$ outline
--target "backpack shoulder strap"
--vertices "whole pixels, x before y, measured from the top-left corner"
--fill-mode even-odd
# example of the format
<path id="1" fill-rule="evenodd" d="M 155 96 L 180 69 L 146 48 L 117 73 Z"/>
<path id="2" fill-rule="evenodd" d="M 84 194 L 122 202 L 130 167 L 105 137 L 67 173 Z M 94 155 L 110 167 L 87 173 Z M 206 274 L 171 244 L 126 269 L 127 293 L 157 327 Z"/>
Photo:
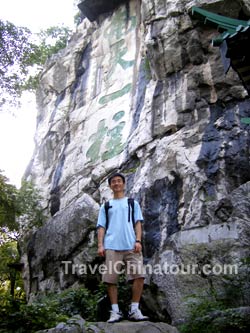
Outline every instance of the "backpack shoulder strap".
<path id="1" fill-rule="evenodd" d="M 109 208 L 113 207 L 111 205 L 110 207 L 110 202 L 108 201 L 106 201 L 104 205 L 105 210 L 106 222 L 106 231 L 107 231 L 109 224 L 109 216 L 108 212 Z"/>
<path id="2" fill-rule="evenodd" d="M 134 211 L 134 199 L 132 198 L 128 198 L 128 203 L 129 211 L 128 218 L 130 223 L 130 207 L 131 205 L 132 215 L 132 220 L 133 226 L 135 226 L 135 222 Z"/>

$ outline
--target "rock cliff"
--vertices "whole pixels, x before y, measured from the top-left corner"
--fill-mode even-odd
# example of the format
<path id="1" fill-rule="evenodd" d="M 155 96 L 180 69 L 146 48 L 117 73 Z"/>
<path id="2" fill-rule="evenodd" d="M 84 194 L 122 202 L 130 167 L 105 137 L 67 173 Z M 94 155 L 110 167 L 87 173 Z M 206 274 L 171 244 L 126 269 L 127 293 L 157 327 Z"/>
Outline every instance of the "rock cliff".
<path id="1" fill-rule="evenodd" d="M 99 282 L 99 274 L 91 274 L 91 265 L 97 264 L 95 226 L 99 207 L 103 200 L 111 196 L 107 183 L 107 176 L 116 169 L 122 171 L 127 176 L 127 193 L 137 199 L 142 207 L 144 218 L 144 246 L 145 263 L 148 269 L 144 297 L 144 306 L 158 320 L 176 323 L 183 319 L 188 308 L 187 297 L 193 294 L 206 294 L 212 291 L 225 294 L 229 284 L 220 268 L 230 264 L 238 270 L 237 278 L 245 274 L 240 265 L 242 259 L 249 257 L 250 228 L 250 125 L 243 120 L 250 118 L 250 102 L 248 94 L 238 75 L 231 67 L 225 75 L 219 47 L 212 47 L 211 40 L 219 34 L 217 27 L 201 22 L 191 14 L 191 7 L 196 6 L 228 17 L 250 19 L 250 1 L 157 0 L 131 1 L 120 2 L 112 11 L 99 14 L 93 23 L 85 17 L 66 48 L 48 60 L 41 76 L 37 97 L 38 109 L 35 152 L 25 175 L 26 180 L 33 180 L 43 196 L 43 206 L 49 218 L 44 226 L 28 237 L 27 245 L 22 247 L 22 260 L 25 264 L 24 273 L 27 294 L 31 297 L 40 291 L 64 289 L 77 284 L 93 285 Z M 241 284 L 245 300 L 250 298 L 246 285 Z M 240 292 L 234 301 L 239 305 L 245 303 Z M 82 264 L 90 266 L 83 272 L 75 268 Z"/>

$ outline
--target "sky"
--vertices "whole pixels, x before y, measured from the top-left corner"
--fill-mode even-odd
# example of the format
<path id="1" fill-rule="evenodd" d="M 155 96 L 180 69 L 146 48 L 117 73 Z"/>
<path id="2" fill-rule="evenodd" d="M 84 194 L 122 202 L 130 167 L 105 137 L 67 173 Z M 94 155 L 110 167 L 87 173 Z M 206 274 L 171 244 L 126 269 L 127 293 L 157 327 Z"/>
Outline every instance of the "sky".
<path id="1" fill-rule="evenodd" d="M 7 20 L 18 26 L 24 26 L 28 28 L 33 32 L 37 32 L 40 30 L 51 26 L 64 24 L 64 25 L 72 27 L 74 24 L 74 5 L 73 7 L 74 0 L 10 0 L 1 0 L 1 5 L 0 16 L 2 20 Z"/>
<path id="2" fill-rule="evenodd" d="M 34 146 L 34 137 L 36 125 L 36 109 L 34 95 L 28 94 L 24 94 L 22 101 L 22 105 L 20 109 L 11 111 L 0 112 L 0 169 L 9 180 L 9 182 L 19 188 L 21 184 L 21 179 L 32 157 Z M 17 26 L 21 26 L 29 28 L 34 33 L 52 26 L 59 26 L 63 25 L 74 29 L 74 16 L 76 11 L 74 7 L 74 0 L 44 0 L 40 1 L 36 0 L 1 0 L 0 19 L 5 21 L 9 21 Z"/>

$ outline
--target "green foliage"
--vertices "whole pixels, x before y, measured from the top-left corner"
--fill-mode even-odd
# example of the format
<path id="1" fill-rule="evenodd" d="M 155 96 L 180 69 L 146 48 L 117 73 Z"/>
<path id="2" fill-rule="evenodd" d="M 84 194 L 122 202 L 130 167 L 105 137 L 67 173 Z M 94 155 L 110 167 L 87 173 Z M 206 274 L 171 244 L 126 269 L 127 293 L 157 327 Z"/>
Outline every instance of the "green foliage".
<path id="1" fill-rule="evenodd" d="M 35 187 L 31 182 L 23 181 L 20 189 L 18 190 L 15 186 L 8 183 L 8 178 L 3 175 L 0 170 L 0 229 L 2 233 L 4 232 L 9 235 L 13 237 L 14 236 L 18 237 L 25 232 L 35 227 L 40 227 L 45 219 L 41 205 L 41 197 Z"/>
<path id="2" fill-rule="evenodd" d="M 144 60 L 144 72 L 145 70 L 147 80 L 151 80 L 152 79 L 152 75 L 150 66 L 150 62 L 147 56 Z"/>
<path id="3" fill-rule="evenodd" d="M 66 47 L 69 38 L 72 32 L 69 28 L 65 27 L 60 27 L 54 26 L 45 30 L 41 30 L 36 36 L 38 40 L 38 44 L 34 45 L 33 51 L 28 57 L 26 62 L 26 66 L 39 65 L 41 66 L 45 64 L 47 58 L 57 53 L 62 49 Z"/>
<path id="4" fill-rule="evenodd" d="M 33 45 L 33 49 L 30 53 L 26 60 L 25 64 L 27 67 L 35 65 L 37 69 L 36 74 L 31 75 L 27 76 L 25 83 L 21 86 L 23 90 L 36 91 L 39 81 L 39 76 L 47 59 L 53 55 L 58 53 L 62 49 L 66 47 L 67 43 L 72 32 L 69 28 L 65 27 L 60 27 L 54 26 L 45 30 L 41 30 L 38 34 L 36 34 L 37 43 Z"/>
<path id="5" fill-rule="evenodd" d="M 26 90 L 34 91 L 37 87 L 38 83 L 38 77 L 47 58 L 56 53 L 67 45 L 67 42 L 72 32 L 68 27 L 51 27 L 46 30 L 42 30 L 37 34 L 32 34 L 29 29 L 22 27 L 16 27 L 14 24 L 0 20 L 0 89 L 1 87 L 0 110 L 5 104 L 14 105 L 18 105 L 18 101 L 23 91 Z M 30 70 L 31 68 L 35 69 L 35 74 L 30 75 Z"/>
<path id="6" fill-rule="evenodd" d="M 220 294 L 213 288 L 211 288 L 209 295 L 198 296 L 191 295 L 190 297 L 188 318 L 185 323 L 180 328 L 180 333 L 244 333 L 249 332 L 250 326 L 250 319 L 234 308 L 241 306 L 249 306 L 249 293 L 250 281 L 249 277 L 250 267 L 250 258 L 248 257 L 241 260 L 240 270 L 240 274 L 233 276 L 223 276 L 223 280 L 225 281 L 224 290 L 220 290 Z"/>
<path id="7" fill-rule="evenodd" d="M 8 178 L 3 175 L 0 170 L 0 228 L 4 227 L 8 227 L 8 229 L 12 231 L 17 229 L 18 227 L 17 220 L 16 222 L 16 217 L 19 213 L 19 211 L 17 203 L 17 195 L 18 191 L 17 191 L 16 187 L 8 183 Z"/>
<path id="8" fill-rule="evenodd" d="M 23 91 L 27 91 L 34 92 L 37 87 L 38 87 L 39 81 L 39 72 L 36 72 L 38 73 L 32 75 L 31 77 L 31 75 L 27 77 L 26 81 L 23 83 L 22 88 Z"/>
<path id="9" fill-rule="evenodd" d="M 52 299 L 44 299 L 39 302 L 35 302 L 29 305 L 20 303 L 15 305 L 15 307 L 11 304 L 7 307 L 2 307 L 0 311 L 0 315 L 3 319 L 0 325 L 0 332 L 21 332 L 34 332 L 40 329 L 44 329 L 49 328 L 55 326 L 59 322 L 67 320 L 67 316 L 61 314 L 57 309 L 58 302 Z"/>
<path id="10" fill-rule="evenodd" d="M 19 258 L 19 255 L 17 250 L 17 246 L 15 241 L 8 241 L 3 243 L 2 243 L 0 247 L 0 258 L 1 256 L 0 265 L 0 289 L 6 289 L 7 283 L 5 283 L 9 280 L 10 282 L 13 274 L 12 269 L 8 266 L 11 264 L 18 262 Z"/>
<path id="11" fill-rule="evenodd" d="M 22 89 L 21 90 L 22 82 L 27 74 L 27 69 L 25 64 L 27 57 L 32 50 L 32 44 L 29 40 L 31 35 L 29 29 L 21 27 L 17 27 L 13 24 L 7 21 L 7 22 L 0 20 L 0 86 L 1 90 L 0 107 L 7 101 L 11 103 L 13 99 L 15 100 L 20 97 Z"/>
<path id="12" fill-rule="evenodd" d="M 60 294 L 59 307 L 61 312 L 71 316 L 76 314 L 80 314 L 83 318 L 90 321 L 94 321 L 96 318 L 96 307 L 97 301 L 99 297 L 99 292 L 94 293 L 85 288 L 81 288 L 77 289 L 70 289 Z"/>
<path id="13" fill-rule="evenodd" d="M 85 320 L 92 321 L 96 320 L 96 309 L 97 301 L 100 296 L 99 292 L 94 293 L 85 288 L 80 288 L 76 289 L 70 289 L 58 294 L 49 294 L 46 296 L 41 296 L 36 299 L 36 301 L 31 304 L 20 304 L 18 309 L 13 309 L 5 307 L 2 307 L 0 311 L 0 316 L 4 319 L 0 324 L 0 332 L 20 332 L 18 333 L 27 332 L 34 332 L 38 330 L 50 328 L 55 326 L 60 322 L 66 322 L 68 318 L 69 318 L 76 314 L 80 314 Z"/>
<path id="14" fill-rule="evenodd" d="M 15 309 L 20 302 L 23 302 L 24 296 L 24 290 L 20 272 L 21 268 L 20 263 L 20 258 L 17 246 L 17 241 L 19 237 L 29 230 L 41 226 L 44 220 L 42 209 L 40 203 L 40 197 L 37 191 L 31 183 L 27 182 L 23 182 L 21 187 L 19 190 L 14 186 L 9 184 L 7 178 L 0 173 L 0 259 L 0 306 L 3 310 L 5 314 L 9 311 Z"/>
<path id="15" fill-rule="evenodd" d="M 207 315 L 212 312 L 216 310 L 220 310 L 224 308 L 223 304 L 214 300 L 209 299 L 205 297 L 206 298 L 200 299 L 197 303 L 197 300 L 190 304 L 189 312 L 189 316 L 188 320 L 180 329 L 182 333 L 204 333 L 215 332 L 214 329 L 213 325 L 211 324 L 211 320 Z"/>
<path id="16" fill-rule="evenodd" d="M 22 185 L 18 192 L 17 197 L 17 204 L 19 212 L 18 222 L 19 228 L 19 232 L 21 235 L 30 230 L 34 228 L 38 228 L 42 226 L 46 218 L 43 211 L 41 204 L 42 197 L 40 195 L 37 189 L 32 182 L 22 181 Z"/>
<path id="17" fill-rule="evenodd" d="M 219 302 L 206 300 L 202 302 L 191 307 L 189 321 L 180 327 L 180 332 L 183 333 L 241 333 L 245 333 L 249 332 L 250 326 L 250 322 L 248 318 L 244 315 L 234 309 L 225 309 L 223 304 Z"/>
<path id="18" fill-rule="evenodd" d="M 0 264 L 0 315 L 6 315 L 6 313 L 10 313 L 17 310 L 20 303 L 24 302 L 24 298 L 25 296 L 24 292 L 23 283 L 20 271 L 16 269 L 16 266 L 19 261 L 19 254 L 17 248 L 17 243 L 14 241 L 3 240 L 5 238 L 2 238 L 2 244 L 1 242 L 0 249 L 0 255 L 1 259 Z"/>
<path id="19" fill-rule="evenodd" d="M 122 313 L 126 315 L 129 309 L 129 306 L 131 302 L 131 286 L 128 282 L 125 275 L 121 275 L 119 278 L 118 285 L 118 287 L 119 299 L 123 301 L 119 303 L 119 307 Z"/>
<path id="20" fill-rule="evenodd" d="M 77 27 L 82 21 L 82 15 L 80 11 L 80 10 L 75 14 L 74 18 L 74 22 Z"/>

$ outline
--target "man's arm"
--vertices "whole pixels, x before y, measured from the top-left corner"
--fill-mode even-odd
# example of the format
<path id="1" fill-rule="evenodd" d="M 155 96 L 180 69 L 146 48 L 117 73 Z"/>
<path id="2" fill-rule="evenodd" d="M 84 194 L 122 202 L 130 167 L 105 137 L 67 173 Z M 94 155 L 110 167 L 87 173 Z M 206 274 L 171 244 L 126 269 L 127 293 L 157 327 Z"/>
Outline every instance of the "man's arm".
<path id="1" fill-rule="evenodd" d="M 141 252 L 142 248 L 141 242 L 142 236 L 142 225 L 140 221 L 137 221 L 135 225 L 136 242 L 135 243 L 135 252 Z"/>
<path id="2" fill-rule="evenodd" d="M 104 256 L 105 254 L 104 246 L 104 242 L 105 228 L 100 226 L 100 228 L 99 226 L 97 231 L 98 245 L 98 255 L 100 256 Z"/>

